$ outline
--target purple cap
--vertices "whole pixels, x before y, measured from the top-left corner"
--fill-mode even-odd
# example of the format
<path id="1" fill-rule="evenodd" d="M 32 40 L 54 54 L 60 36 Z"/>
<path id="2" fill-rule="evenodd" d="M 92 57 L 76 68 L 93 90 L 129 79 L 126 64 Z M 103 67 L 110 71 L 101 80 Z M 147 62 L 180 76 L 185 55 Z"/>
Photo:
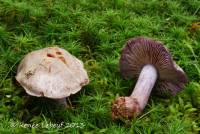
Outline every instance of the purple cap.
<path id="1" fill-rule="evenodd" d="M 120 71 L 123 77 L 126 78 L 138 78 L 141 71 L 144 65 L 149 64 L 153 65 L 156 69 L 158 74 L 158 78 L 156 84 L 156 89 L 163 93 L 169 93 L 173 95 L 176 95 L 176 93 L 182 90 L 187 81 L 187 77 L 183 70 L 174 62 L 170 54 L 167 50 L 162 43 L 156 41 L 149 38 L 139 37 L 135 38 L 133 38 L 128 41 L 127 42 L 124 48 L 123 48 L 120 60 Z"/>

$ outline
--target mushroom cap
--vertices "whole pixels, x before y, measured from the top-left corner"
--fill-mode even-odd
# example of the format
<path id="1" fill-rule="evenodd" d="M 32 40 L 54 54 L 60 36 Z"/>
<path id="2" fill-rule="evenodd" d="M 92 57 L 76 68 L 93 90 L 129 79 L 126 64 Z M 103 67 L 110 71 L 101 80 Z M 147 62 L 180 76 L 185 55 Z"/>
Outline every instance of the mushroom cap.
<path id="1" fill-rule="evenodd" d="M 187 81 L 187 77 L 183 70 L 174 62 L 170 54 L 167 50 L 162 43 L 156 41 L 149 38 L 139 37 L 135 38 L 133 38 L 128 41 L 127 42 L 124 48 L 123 48 L 120 60 L 120 71 L 123 77 L 126 78 L 138 78 L 141 71 L 144 65 L 149 64 L 153 65 L 156 69 L 157 70 L 158 78 L 156 84 L 156 89 L 160 91 L 160 93 L 166 93 L 174 95 L 183 88 Z"/>
<path id="2" fill-rule="evenodd" d="M 85 85 L 89 83 L 89 79 L 86 70 L 84 69 L 82 61 L 81 61 L 75 57 L 65 50 L 57 47 L 50 47 L 38 50 L 37 50 L 27 54 L 21 62 L 18 68 L 17 72 L 16 79 L 26 91 L 30 95 L 39 97 L 43 96 L 45 97 L 57 99 L 66 97 L 76 93 L 77 92 Z"/>

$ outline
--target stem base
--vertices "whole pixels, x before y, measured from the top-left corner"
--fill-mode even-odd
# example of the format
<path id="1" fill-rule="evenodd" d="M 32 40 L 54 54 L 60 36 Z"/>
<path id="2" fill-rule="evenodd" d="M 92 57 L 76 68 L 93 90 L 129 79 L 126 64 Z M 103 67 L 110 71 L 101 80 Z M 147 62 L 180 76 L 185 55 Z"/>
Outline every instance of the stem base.
<path id="1" fill-rule="evenodd" d="M 115 119 L 120 119 L 124 118 L 129 119 L 134 118 L 140 114 L 141 112 L 139 104 L 137 100 L 131 97 L 120 97 L 118 98 L 117 98 L 113 104 L 112 109 L 112 118 Z"/>

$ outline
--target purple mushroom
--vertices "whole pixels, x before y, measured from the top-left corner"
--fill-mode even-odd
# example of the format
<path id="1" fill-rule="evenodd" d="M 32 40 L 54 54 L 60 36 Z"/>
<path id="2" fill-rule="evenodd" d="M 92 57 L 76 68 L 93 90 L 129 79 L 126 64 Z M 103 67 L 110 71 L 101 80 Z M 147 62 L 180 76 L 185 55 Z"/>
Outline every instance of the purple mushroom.
<path id="1" fill-rule="evenodd" d="M 131 95 L 127 97 L 118 97 L 113 104 L 112 109 L 112 115 L 113 119 L 128 118 L 130 119 L 139 115 L 145 107 L 147 103 L 152 90 L 156 83 L 155 89 L 159 90 L 159 92 L 165 93 L 169 93 L 173 95 L 182 90 L 187 81 L 187 77 L 183 70 L 173 61 L 170 54 L 163 45 L 163 44 L 154 40 L 147 38 L 142 37 L 138 37 L 129 40 L 123 50 L 121 55 L 120 62 L 120 72 L 124 78 L 133 78 L 138 79 L 134 89 Z"/>

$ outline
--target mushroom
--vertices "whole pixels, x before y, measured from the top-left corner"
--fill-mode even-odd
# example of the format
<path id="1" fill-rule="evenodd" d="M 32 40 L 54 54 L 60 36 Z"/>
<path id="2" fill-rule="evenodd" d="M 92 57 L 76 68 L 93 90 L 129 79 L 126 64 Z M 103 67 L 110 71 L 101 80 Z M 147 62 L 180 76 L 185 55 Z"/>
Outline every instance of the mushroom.
<path id="1" fill-rule="evenodd" d="M 151 92 L 155 84 L 155 89 L 160 92 L 165 94 L 166 93 L 174 95 L 178 92 L 182 90 L 187 81 L 187 77 L 183 70 L 173 61 L 170 54 L 167 50 L 162 43 L 156 41 L 148 38 L 141 37 L 137 37 L 129 40 L 124 48 L 123 48 L 120 60 L 120 72 L 124 78 L 138 78 L 137 82 L 134 89 L 132 93 L 129 97 L 118 97 L 114 102 L 112 108 L 112 119 L 119 119 L 126 118 L 130 119 L 135 117 L 141 114 L 147 103 Z"/>
<path id="2" fill-rule="evenodd" d="M 67 106 L 66 100 L 66 96 L 67 97 L 78 92 L 83 86 L 88 84 L 89 83 L 89 79 L 86 70 L 84 69 L 82 61 L 81 61 L 75 57 L 65 50 L 58 47 L 48 47 L 43 49 L 37 50 L 27 54 L 21 62 L 18 67 L 16 78 L 17 82 L 18 81 L 28 94 L 33 96 L 40 97 L 44 97 L 51 98 L 56 100 L 61 104 Z"/>

